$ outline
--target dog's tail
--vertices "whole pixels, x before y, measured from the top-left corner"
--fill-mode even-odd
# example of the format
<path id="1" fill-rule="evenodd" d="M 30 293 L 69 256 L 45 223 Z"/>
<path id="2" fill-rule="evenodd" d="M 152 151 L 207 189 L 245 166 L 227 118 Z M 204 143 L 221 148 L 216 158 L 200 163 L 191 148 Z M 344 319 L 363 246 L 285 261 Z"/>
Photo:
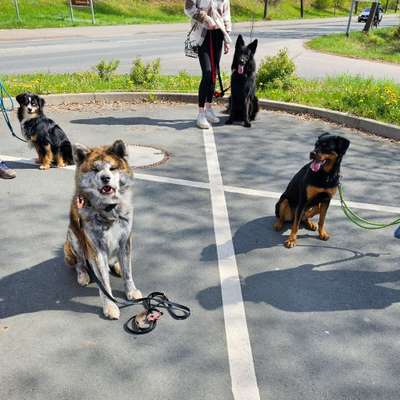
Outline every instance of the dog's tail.
<path id="1" fill-rule="evenodd" d="M 69 165 L 73 165 L 74 163 L 73 156 L 72 147 L 71 143 L 67 140 L 62 143 L 60 147 L 60 151 L 62 155 L 64 162 Z"/>

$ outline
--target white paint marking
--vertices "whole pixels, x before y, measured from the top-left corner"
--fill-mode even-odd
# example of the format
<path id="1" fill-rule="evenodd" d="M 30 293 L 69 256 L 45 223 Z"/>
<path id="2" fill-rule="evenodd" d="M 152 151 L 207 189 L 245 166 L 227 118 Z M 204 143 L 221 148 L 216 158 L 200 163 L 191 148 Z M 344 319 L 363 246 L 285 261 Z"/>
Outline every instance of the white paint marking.
<path id="1" fill-rule="evenodd" d="M 221 285 L 223 307 L 232 389 L 234 400 L 260 400 L 260 396 L 255 373 L 254 362 L 250 342 L 237 264 L 233 244 L 223 184 L 214 136 L 212 129 L 203 130 L 203 136 L 210 186 L 210 193 L 218 261 Z"/>
<path id="2" fill-rule="evenodd" d="M 172 178 L 149 174 L 135 173 L 135 178 L 137 179 L 170 184 L 197 188 L 209 190 L 210 186 L 208 183 L 183 179 Z M 267 191 L 231 186 L 224 186 L 224 191 L 230 193 L 242 194 L 243 195 L 276 199 L 280 197 L 281 193 L 277 192 Z M 376 204 L 349 201 L 347 203 L 349 207 L 357 209 L 390 213 L 395 214 L 400 214 L 400 207 L 395 207 Z M 27 159 L 4 155 L 0 155 L 0 160 L 14 162 L 31 165 L 36 165 L 33 159 Z M 332 200 L 331 205 L 336 206 L 340 206 L 340 200 Z M 62 169 L 75 170 L 75 166 L 67 166 Z"/>

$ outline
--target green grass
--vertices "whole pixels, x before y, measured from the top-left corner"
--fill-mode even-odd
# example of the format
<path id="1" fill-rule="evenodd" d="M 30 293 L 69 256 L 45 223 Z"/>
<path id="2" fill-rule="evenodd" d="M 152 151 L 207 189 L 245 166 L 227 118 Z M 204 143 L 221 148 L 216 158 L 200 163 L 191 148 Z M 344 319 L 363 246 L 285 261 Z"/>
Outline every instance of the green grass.
<path id="1" fill-rule="evenodd" d="M 400 27 L 398 28 L 383 28 L 371 31 L 368 35 L 361 32 L 351 32 L 349 39 L 343 34 L 335 34 L 327 35 L 315 38 L 307 42 L 307 46 L 314 50 L 336 54 L 344 56 L 383 61 L 395 63 L 400 63 Z"/>
<path id="2" fill-rule="evenodd" d="M 95 7 L 97 25 L 161 23 L 184 22 L 188 20 L 183 11 L 184 0 L 95 0 Z M 85 25 L 91 25 L 91 16 L 89 8 L 82 9 L 74 8 L 76 20 L 74 24 L 70 20 L 68 4 L 67 0 L 19 0 L 20 11 L 22 22 L 17 21 L 15 9 L 12 0 L 0 0 L 0 28 L 30 28 L 59 27 Z M 263 14 L 263 2 L 259 0 L 231 0 L 232 14 L 233 21 L 242 21 L 251 20 L 254 13 L 255 19 L 261 19 Z M 270 0 L 271 5 L 269 19 L 282 19 L 299 18 L 299 0 Z M 330 5 L 326 10 L 321 10 L 313 6 L 313 0 L 305 0 L 305 18 L 333 16 L 333 9 Z M 335 15 L 346 15 L 350 3 L 349 0 L 343 0 L 343 4 Z"/>
<path id="3" fill-rule="evenodd" d="M 265 88 L 257 93 L 259 97 L 282 101 L 299 103 L 346 112 L 360 116 L 400 125 L 400 86 L 391 81 L 383 81 L 351 76 L 340 76 L 318 80 L 307 80 L 295 78 L 290 79 L 289 83 Z M 153 90 L 187 92 L 197 92 L 200 78 L 183 72 L 175 76 L 161 76 L 156 84 L 152 83 L 141 86 L 135 86 L 129 78 L 129 74 L 113 75 L 109 81 L 102 81 L 95 72 L 82 72 L 84 73 L 60 74 L 36 74 L 9 76 L 0 76 L 5 85 L 13 96 L 25 91 L 31 91 L 39 94 L 118 91 L 128 91 Z M 227 82 L 228 76 L 223 78 Z"/>

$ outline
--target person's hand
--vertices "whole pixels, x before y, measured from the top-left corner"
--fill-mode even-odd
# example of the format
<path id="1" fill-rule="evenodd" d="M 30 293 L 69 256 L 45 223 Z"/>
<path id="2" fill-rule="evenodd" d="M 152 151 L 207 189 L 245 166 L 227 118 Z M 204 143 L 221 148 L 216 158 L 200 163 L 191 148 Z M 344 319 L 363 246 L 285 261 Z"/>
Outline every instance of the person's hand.
<path id="1" fill-rule="evenodd" d="M 213 30 L 216 29 L 216 23 L 214 21 L 211 17 L 207 16 L 206 20 L 205 18 L 205 22 L 207 26 L 207 27 L 209 30 Z"/>
<path id="2" fill-rule="evenodd" d="M 224 42 L 224 54 L 228 54 L 230 50 L 230 44 L 226 42 Z"/>

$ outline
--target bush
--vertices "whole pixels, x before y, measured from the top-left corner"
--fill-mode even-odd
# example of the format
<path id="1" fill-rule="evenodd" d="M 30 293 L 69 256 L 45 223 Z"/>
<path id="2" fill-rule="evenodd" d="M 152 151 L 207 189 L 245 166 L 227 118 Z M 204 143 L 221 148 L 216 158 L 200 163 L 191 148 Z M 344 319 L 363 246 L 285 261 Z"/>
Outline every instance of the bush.
<path id="1" fill-rule="evenodd" d="M 108 81 L 110 80 L 112 75 L 116 70 L 121 62 L 118 60 L 112 60 L 109 62 L 105 61 L 107 60 L 102 59 L 94 68 L 98 75 L 100 79 L 104 81 Z"/>
<path id="2" fill-rule="evenodd" d="M 146 64 L 139 58 L 134 60 L 130 74 L 130 79 L 134 85 L 152 87 L 156 85 L 160 80 L 160 59 L 157 59 L 151 62 Z"/>
<path id="3" fill-rule="evenodd" d="M 287 53 L 287 49 L 281 49 L 277 55 L 264 58 L 257 73 L 257 88 L 260 89 L 267 86 L 274 86 L 274 84 L 278 84 L 281 88 L 292 81 L 294 76 L 295 66 L 294 62 L 290 59 Z"/>
<path id="4" fill-rule="evenodd" d="M 313 3 L 312 3 L 315 8 L 321 10 L 325 10 L 329 7 L 330 3 L 330 1 L 328 0 L 314 0 Z"/>

